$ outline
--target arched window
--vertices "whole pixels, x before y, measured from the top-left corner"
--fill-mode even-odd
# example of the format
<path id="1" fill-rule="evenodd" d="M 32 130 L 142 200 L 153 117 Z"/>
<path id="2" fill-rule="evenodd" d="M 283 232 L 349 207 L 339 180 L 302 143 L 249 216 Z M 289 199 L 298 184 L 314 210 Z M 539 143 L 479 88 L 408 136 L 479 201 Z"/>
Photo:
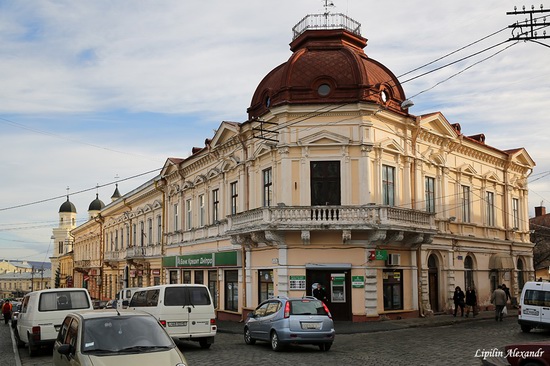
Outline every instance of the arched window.
<path id="1" fill-rule="evenodd" d="M 473 259 L 468 254 L 464 260 L 464 282 L 466 289 L 469 287 L 474 287 L 473 269 Z"/>

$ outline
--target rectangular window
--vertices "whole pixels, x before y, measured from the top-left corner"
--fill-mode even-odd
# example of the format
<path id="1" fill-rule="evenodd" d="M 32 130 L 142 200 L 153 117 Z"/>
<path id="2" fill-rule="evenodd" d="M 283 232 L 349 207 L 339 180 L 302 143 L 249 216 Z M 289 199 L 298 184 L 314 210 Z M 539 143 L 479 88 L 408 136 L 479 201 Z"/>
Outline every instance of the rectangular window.
<path id="1" fill-rule="evenodd" d="M 204 272 L 202 271 L 195 271 L 194 273 L 195 277 L 194 282 L 196 284 L 204 284 Z"/>
<path id="2" fill-rule="evenodd" d="M 174 226 L 174 231 L 178 231 L 179 229 L 179 209 L 178 204 L 174 204 L 173 208 Z"/>
<path id="3" fill-rule="evenodd" d="M 208 287 L 212 297 L 213 297 L 214 306 L 216 309 L 218 305 L 217 302 L 218 297 L 217 290 L 218 283 L 217 278 L 217 271 L 215 270 L 210 270 L 212 271 L 208 271 Z"/>
<path id="4" fill-rule="evenodd" d="M 144 222 L 142 221 L 140 221 L 140 246 L 143 247 L 144 245 L 144 238 L 146 234 L 145 233 Z"/>
<path id="5" fill-rule="evenodd" d="M 212 191 L 212 215 L 213 223 L 215 223 L 220 220 L 219 219 L 219 189 L 216 189 Z"/>
<path id="6" fill-rule="evenodd" d="M 492 192 L 486 192 L 486 201 L 487 213 L 486 211 L 487 219 L 487 225 L 490 226 L 495 226 L 495 216 L 494 197 L 494 193 Z"/>
<path id="7" fill-rule="evenodd" d="M 162 240 L 162 218 L 159 214 L 159 216 L 157 216 L 157 243 L 160 244 L 161 244 Z"/>
<path id="8" fill-rule="evenodd" d="M 435 179 L 431 177 L 426 177 L 425 180 L 425 189 L 426 211 L 434 214 L 435 210 Z"/>
<path id="9" fill-rule="evenodd" d="M 199 214 L 199 226 L 201 227 L 205 226 L 205 198 L 204 194 L 202 194 L 198 196 Z"/>
<path id="10" fill-rule="evenodd" d="M 177 284 L 178 282 L 178 271 L 176 270 L 171 270 L 173 271 L 169 271 L 169 283 L 172 284 Z"/>
<path id="11" fill-rule="evenodd" d="M 238 270 L 229 270 L 225 272 L 225 310 L 234 311 L 238 311 L 238 295 L 239 297 L 238 288 Z"/>
<path id="12" fill-rule="evenodd" d="M 129 247 L 131 246 L 130 237 L 130 228 L 128 224 L 126 226 L 126 246 Z"/>
<path id="13" fill-rule="evenodd" d="M 132 246 L 136 246 L 137 240 L 136 242 L 137 238 L 137 224 L 133 224 L 133 231 Z"/>
<path id="14" fill-rule="evenodd" d="M 403 309 L 403 288 L 402 284 L 403 274 L 403 270 L 383 270 L 383 292 L 384 310 L 399 310 Z"/>
<path id="15" fill-rule="evenodd" d="M 395 181 L 395 168 L 390 166 L 382 165 L 382 184 L 383 204 L 386 205 L 393 206 L 395 203 L 395 185 L 394 187 Z"/>
<path id="16" fill-rule="evenodd" d="M 147 240 L 149 245 L 153 244 L 152 243 L 153 233 L 153 222 L 152 218 L 148 218 L 150 219 L 147 219 L 148 227 L 148 240 Z"/>
<path id="17" fill-rule="evenodd" d="M 191 230 L 192 228 L 192 201 L 193 200 L 190 199 L 186 200 L 186 226 L 187 230 Z"/>
<path id="18" fill-rule="evenodd" d="M 230 184 L 231 196 L 231 206 L 230 204 L 231 210 L 231 215 L 235 215 L 237 212 L 238 206 L 237 208 L 238 192 L 237 186 L 238 182 L 234 182 Z"/>
<path id="19" fill-rule="evenodd" d="M 469 223 L 471 218 L 470 215 L 471 210 L 470 205 L 470 187 L 468 186 L 462 186 L 461 207 L 462 205 L 462 222 Z"/>
<path id="20" fill-rule="evenodd" d="M 263 207 L 267 207 L 271 206 L 272 202 L 272 170 L 273 169 L 270 168 L 263 170 Z"/>
<path id="21" fill-rule="evenodd" d="M 183 273 L 183 283 L 186 284 L 190 284 L 191 282 L 191 271 L 189 270 L 184 270 Z"/>
<path id="22" fill-rule="evenodd" d="M 258 270 L 259 282 L 259 289 L 258 293 L 259 297 L 258 299 L 260 303 L 270 298 L 274 297 L 273 271 L 273 270 Z"/>
<path id="23" fill-rule="evenodd" d="M 117 251 L 118 251 L 118 230 L 115 229 L 115 245 L 114 250 Z"/>
<path id="24" fill-rule="evenodd" d="M 120 245 L 120 249 L 124 249 L 124 230 L 122 229 L 120 229 L 120 241 L 121 241 Z"/>
<path id="25" fill-rule="evenodd" d="M 519 200 L 513 197 L 512 202 L 513 224 L 513 228 L 517 231 L 520 227 L 519 205 Z"/>

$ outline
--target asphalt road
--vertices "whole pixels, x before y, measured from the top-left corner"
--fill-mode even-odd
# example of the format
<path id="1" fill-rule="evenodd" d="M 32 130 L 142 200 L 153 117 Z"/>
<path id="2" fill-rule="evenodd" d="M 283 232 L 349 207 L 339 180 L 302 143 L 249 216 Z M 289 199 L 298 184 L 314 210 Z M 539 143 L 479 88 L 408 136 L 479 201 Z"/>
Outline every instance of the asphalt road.
<path id="1" fill-rule="evenodd" d="M 527 334 L 521 332 L 515 317 L 510 317 L 501 322 L 486 320 L 436 327 L 423 327 L 362 334 L 338 334 L 333 346 L 329 352 L 322 352 L 315 346 L 291 346 L 284 351 L 276 353 L 272 351 L 268 343 L 257 342 L 254 346 L 245 345 L 241 335 L 224 333 L 218 333 L 214 345 L 208 350 L 202 350 L 195 342 L 183 343 L 179 345 L 191 366 L 204 365 L 219 365 L 256 366 L 285 365 L 300 366 L 321 364 L 326 365 L 439 365 L 481 365 L 481 358 L 475 356 L 484 350 L 488 351 L 509 343 L 520 342 L 550 341 L 550 331 L 533 331 Z M 19 349 L 22 366 L 51 365 L 51 352 L 31 359 L 25 349 Z"/>

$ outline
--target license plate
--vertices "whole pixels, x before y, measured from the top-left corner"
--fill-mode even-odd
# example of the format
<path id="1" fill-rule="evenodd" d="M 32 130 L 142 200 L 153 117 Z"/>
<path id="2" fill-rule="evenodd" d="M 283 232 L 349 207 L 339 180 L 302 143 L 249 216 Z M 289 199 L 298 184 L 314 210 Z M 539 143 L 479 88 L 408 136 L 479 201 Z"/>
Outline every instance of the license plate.
<path id="1" fill-rule="evenodd" d="M 182 322 L 168 322 L 168 326 L 171 327 L 187 326 L 187 322 L 180 321 Z"/>
<path id="2" fill-rule="evenodd" d="M 302 329 L 320 329 L 320 323 L 302 323 Z"/>

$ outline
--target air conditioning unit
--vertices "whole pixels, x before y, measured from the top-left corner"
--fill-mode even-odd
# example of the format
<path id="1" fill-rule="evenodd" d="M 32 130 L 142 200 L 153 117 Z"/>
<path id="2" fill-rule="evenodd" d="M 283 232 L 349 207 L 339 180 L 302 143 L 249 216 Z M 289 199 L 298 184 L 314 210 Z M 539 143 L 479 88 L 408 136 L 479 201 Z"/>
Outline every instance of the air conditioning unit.
<path id="1" fill-rule="evenodd" d="M 386 261 L 386 265 L 389 266 L 396 266 L 400 265 L 400 254 L 388 254 L 387 260 Z"/>

